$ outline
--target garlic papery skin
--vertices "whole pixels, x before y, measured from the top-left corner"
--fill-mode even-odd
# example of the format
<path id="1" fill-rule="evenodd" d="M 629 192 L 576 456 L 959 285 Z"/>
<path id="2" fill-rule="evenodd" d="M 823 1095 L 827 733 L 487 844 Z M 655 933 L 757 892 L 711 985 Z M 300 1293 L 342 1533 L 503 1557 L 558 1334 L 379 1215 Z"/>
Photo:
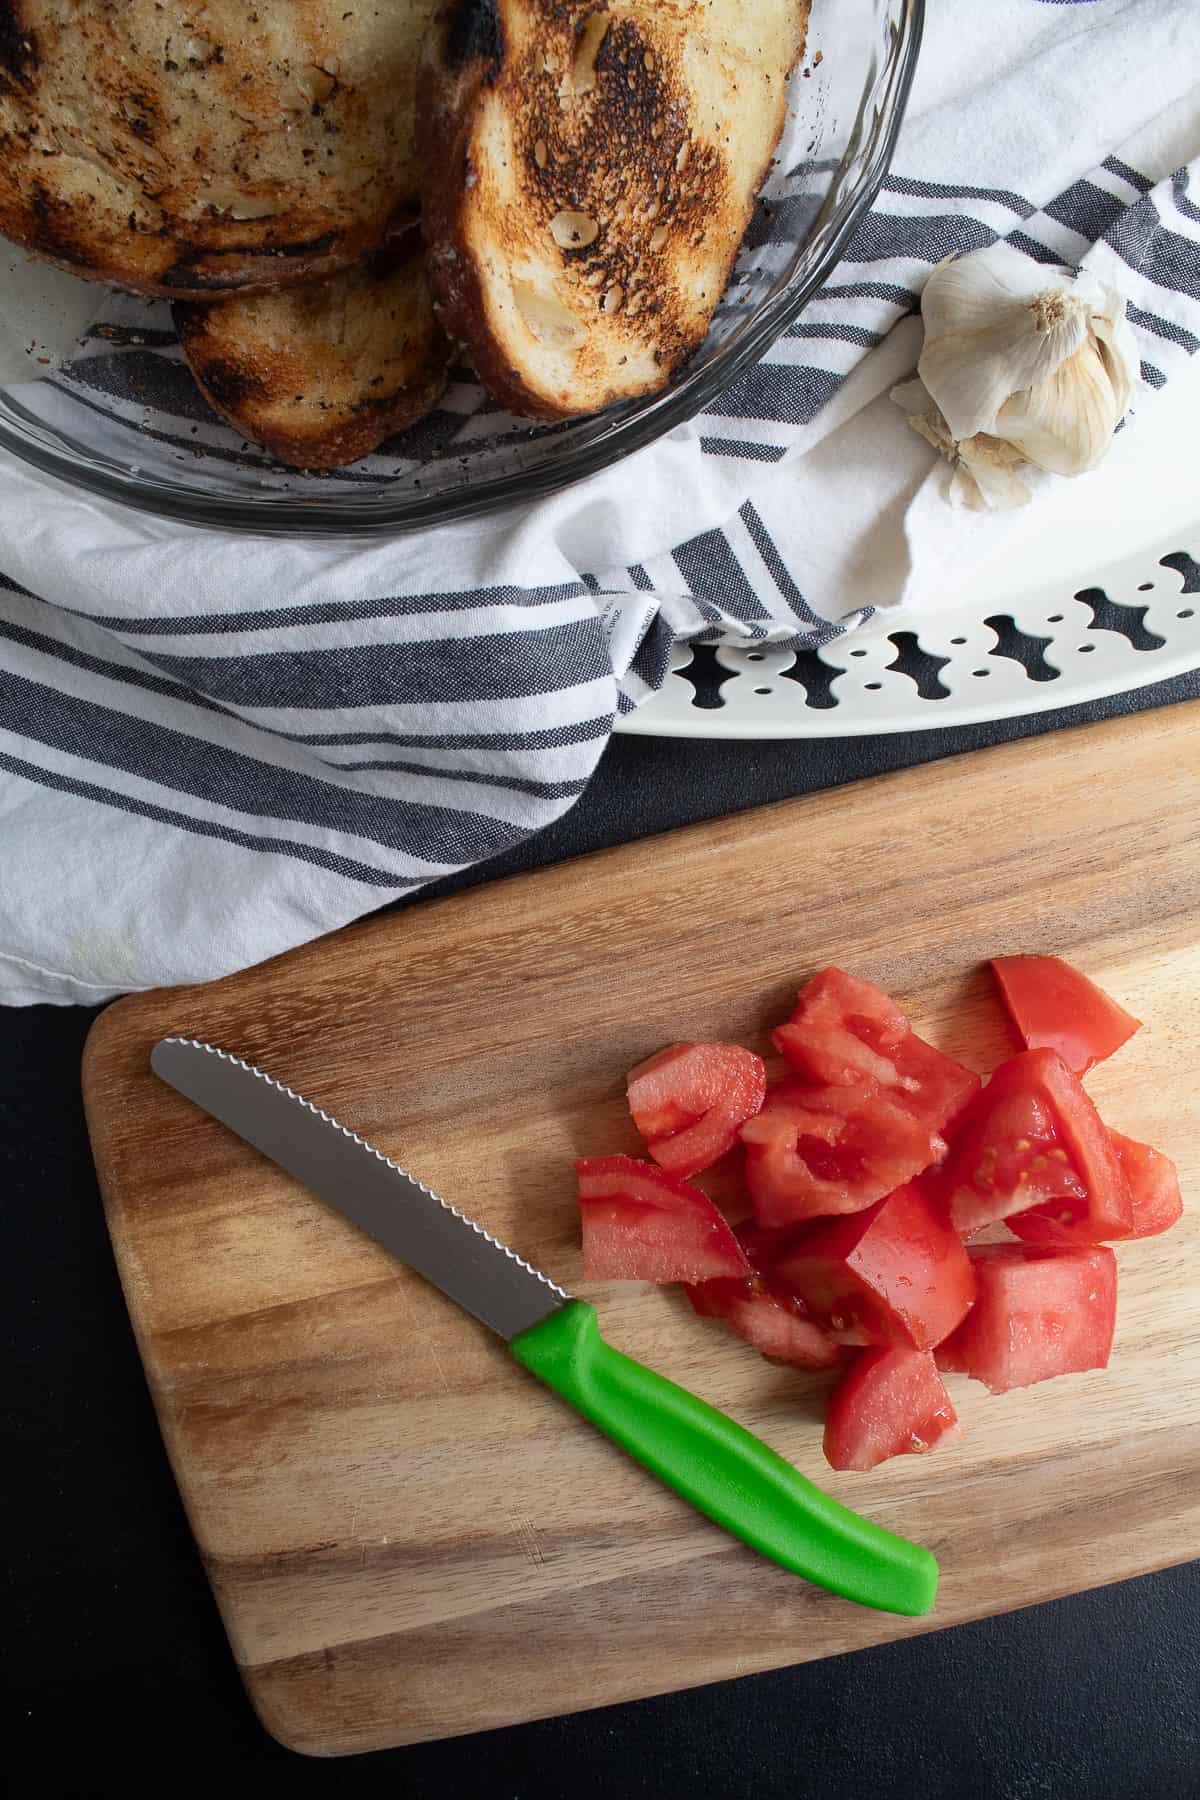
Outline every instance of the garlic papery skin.
<path id="1" fill-rule="evenodd" d="M 1138 377 L 1138 358 L 1122 295 L 1087 271 L 1037 265 L 1003 241 L 934 267 L 921 298 L 926 337 L 917 368 L 926 403 L 916 405 L 910 385 L 893 392 L 915 429 L 945 455 L 955 469 L 952 497 L 968 505 L 1013 506 L 1030 497 L 1018 473 L 1023 463 L 1066 477 L 1083 473 L 1100 463 L 1129 407 Z"/>
<path id="2" fill-rule="evenodd" d="M 988 434 L 979 433 L 958 443 L 950 497 L 955 504 L 974 510 L 1008 510 L 1027 504 L 1032 495 L 1019 471 L 1028 465 L 1008 441 Z"/>
<path id="3" fill-rule="evenodd" d="M 1032 496 L 1019 471 L 1029 465 L 1025 458 L 1006 441 L 982 432 L 956 442 L 951 436 L 945 420 L 919 378 L 892 389 L 890 398 L 907 413 L 908 424 L 949 463 L 953 472 L 948 495 L 953 505 L 976 511 L 1012 509 L 1026 504 Z"/>

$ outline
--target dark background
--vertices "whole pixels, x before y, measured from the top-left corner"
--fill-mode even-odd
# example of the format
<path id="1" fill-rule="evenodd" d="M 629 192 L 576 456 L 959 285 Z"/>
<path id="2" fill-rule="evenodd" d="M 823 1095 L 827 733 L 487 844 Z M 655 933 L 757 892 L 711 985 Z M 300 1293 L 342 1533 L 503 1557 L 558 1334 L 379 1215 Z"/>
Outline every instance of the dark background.
<path id="1" fill-rule="evenodd" d="M 79 1059 L 93 1012 L 47 1008 L 0 1010 L 0 1208 L 5 1447 L 2 1607 L 7 1756 L 44 1795 L 141 1794 L 153 1783 L 186 1794 L 221 1780 L 308 1792 L 548 1800 L 554 1796 L 737 1796 L 872 1800 L 911 1795 L 926 1800 L 1197 1800 L 1200 1795 L 1200 1563 L 950 1632 L 719 1686 L 476 1737 L 331 1763 L 307 1761 L 276 1746 L 260 1728 L 245 1699 L 166 1463 L 115 1273 L 90 1158 L 79 1092 Z M 1034 732 L 1200 695 L 1200 673 L 1103 704 L 1019 722 L 895 737 L 771 744 L 615 739 L 588 794 L 563 821 L 500 862 L 443 885 L 440 892 L 697 820 Z"/>

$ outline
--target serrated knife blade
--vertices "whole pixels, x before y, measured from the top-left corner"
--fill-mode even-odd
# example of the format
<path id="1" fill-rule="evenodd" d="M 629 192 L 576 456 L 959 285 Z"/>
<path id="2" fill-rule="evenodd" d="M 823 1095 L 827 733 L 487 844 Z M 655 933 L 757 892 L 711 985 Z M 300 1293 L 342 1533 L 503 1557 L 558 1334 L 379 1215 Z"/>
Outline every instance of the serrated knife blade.
<path id="1" fill-rule="evenodd" d="M 571 1298 L 564 1290 L 422 1182 L 319 1107 L 256 1066 L 200 1039 L 166 1038 L 153 1047 L 150 1065 L 159 1077 L 316 1193 L 320 1198 L 507 1341 L 549 1317 Z"/>

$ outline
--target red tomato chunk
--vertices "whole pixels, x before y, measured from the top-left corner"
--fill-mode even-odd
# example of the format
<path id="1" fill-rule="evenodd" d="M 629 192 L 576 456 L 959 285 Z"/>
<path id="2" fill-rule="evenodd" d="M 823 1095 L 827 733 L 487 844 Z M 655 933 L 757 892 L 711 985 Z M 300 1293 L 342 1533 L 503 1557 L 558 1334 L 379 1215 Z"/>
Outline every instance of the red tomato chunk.
<path id="1" fill-rule="evenodd" d="M 992 959 L 992 967 L 1009 1011 L 1028 1048 L 1046 1048 L 1056 1051 L 1075 1074 L 1082 1075 L 1118 1050 L 1142 1024 L 1081 973 L 1057 957 L 1020 955 Z"/>
<path id="2" fill-rule="evenodd" d="M 831 1086 L 819 1089 L 800 1082 L 786 1082 L 769 1090 L 761 1112 L 741 1129 L 746 1153 L 746 1180 L 759 1224 L 774 1229 L 820 1216 L 855 1212 L 867 1207 L 921 1171 L 944 1150 L 944 1144 L 902 1107 L 884 1098 L 874 1086 Z"/>
<path id="3" fill-rule="evenodd" d="M 1182 1215 L 1182 1199 L 1175 1164 L 1162 1153 L 1110 1129 L 1108 1136 L 1130 1196 L 1130 1219 L 1124 1230 L 1113 1224 L 1101 1234 L 1109 1242 L 1156 1235 L 1172 1227 Z M 1042 1206 L 1008 1219 L 1011 1230 L 1024 1241 L 1048 1246 L 1094 1242 L 1100 1233 L 1094 1230 L 1086 1213 L 1080 1216 L 1075 1208 L 1065 1204 L 1059 1207 Z"/>
<path id="4" fill-rule="evenodd" d="M 961 1435 L 957 1417 L 931 1354 L 901 1346 L 860 1351 L 838 1384 L 830 1400 L 824 1435 L 825 1456 L 834 1469 L 867 1471 L 894 1455 L 926 1453 L 941 1440 Z"/>
<path id="5" fill-rule="evenodd" d="M 766 1088 L 765 1071 L 761 1058 L 737 1044 L 681 1043 L 667 1048 L 634 1068 L 626 1079 L 630 1112 L 656 1163 L 673 1173 L 688 1176 L 708 1167 L 728 1151 L 737 1140 L 739 1127 L 761 1107 Z"/>
<path id="6" fill-rule="evenodd" d="M 686 1287 L 692 1304 L 698 1315 L 723 1318 L 737 1334 L 771 1360 L 813 1369 L 834 1368 L 843 1358 L 839 1345 L 810 1317 L 804 1303 L 787 1289 L 774 1272 L 772 1258 L 778 1234 L 764 1232 L 750 1221 L 737 1228 L 736 1235 L 749 1260 L 752 1274 L 744 1281 L 719 1280 Z"/>
<path id="7" fill-rule="evenodd" d="M 1102 1246 L 1046 1250 L 1024 1245 L 995 1245 L 970 1249 L 976 1280 L 976 1301 L 962 1325 L 935 1352 L 939 1369 L 965 1372 L 997 1394 L 1065 1374 L 1107 1366 L 1115 1323 L 1116 1263 L 1112 1250 Z"/>
<path id="8" fill-rule="evenodd" d="M 801 988 L 791 1019 L 771 1034 L 777 1048 L 802 1080 L 818 1085 L 853 1086 L 871 1083 L 928 1127 L 931 1134 L 941 1133 L 979 1088 L 979 1077 L 917 1036 L 900 1007 L 883 991 L 836 968 L 827 968 Z"/>
<path id="9" fill-rule="evenodd" d="M 776 1045 L 801 1078 L 770 1089 L 760 1113 L 741 1128 L 747 1156 L 747 1179 L 758 1222 L 776 1227 L 818 1216 L 856 1212 L 885 1197 L 944 1155 L 943 1129 L 979 1089 L 978 1077 L 918 1038 L 900 1009 L 879 989 L 829 968 L 802 988 L 792 1019 L 773 1034 Z"/>
<path id="10" fill-rule="evenodd" d="M 652 1165 L 623 1155 L 580 1160 L 577 1164 L 585 1280 L 638 1280 L 658 1283 L 707 1281 L 722 1277 L 746 1278 L 751 1268 L 730 1226 L 708 1197 L 698 1189 Z"/>
<path id="11" fill-rule="evenodd" d="M 943 1172 L 942 1182 L 954 1228 L 966 1236 L 1037 1203 L 1069 1198 L 1085 1201 L 1086 1189 L 1062 1145 L 1055 1120 L 1046 1098 L 1031 1080 L 1031 1072 L 1023 1056 L 1003 1064 L 965 1114 Z"/>
<path id="12" fill-rule="evenodd" d="M 777 1274 L 803 1301 L 810 1312 L 843 1342 L 905 1345 L 927 1351 L 942 1341 L 962 1320 L 974 1298 L 974 1274 L 959 1235 L 914 1186 L 908 1185 L 861 1213 L 807 1229 L 777 1259 Z"/>
<path id="13" fill-rule="evenodd" d="M 712 1281 L 687 1287 L 688 1295 L 697 1314 L 724 1319 L 736 1334 L 770 1360 L 811 1369 L 836 1367 L 843 1357 L 841 1347 L 794 1302 L 788 1305 L 753 1277 L 743 1281 Z"/>
<path id="14" fill-rule="evenodd" d="M 1137 1238 L 1160 1234 L 1174 1225 L 1182 1217 L 1183 1204 L 1176 1166 L 1167 1155 L 1110 1128 L 1110 1137 L 1122 1168 L 1130 1184 L 1133 1214 L 1133 1228 L 1130 1235 Z"/>
<path id="15" fill-rule="evenodd" d="M 964 1236 L 1003 1218 L 1015 1232 L 1045 1241 L 1091 1243 L 1128 1236 L 1132 1221 L 1130 1187 L 1107 1130 L 1078 1079 L 1054 1051 L 1034 1049 L 1002 1063 L 964 1118 L 943 1178 L 952 1221 Z"/>

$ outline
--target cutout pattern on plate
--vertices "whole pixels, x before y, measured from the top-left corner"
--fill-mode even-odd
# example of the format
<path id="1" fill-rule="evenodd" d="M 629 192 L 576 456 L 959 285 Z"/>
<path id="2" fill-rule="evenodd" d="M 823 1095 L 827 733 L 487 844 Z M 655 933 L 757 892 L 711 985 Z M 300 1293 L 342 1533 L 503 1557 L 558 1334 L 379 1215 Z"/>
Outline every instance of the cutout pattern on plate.
<path id="1" fill-rule="evenodd" d="M 846 736 L 937 728 L 1066 707 L 1200 670 L 1200 599 L 1200 540 L 1200 522 L 1188 531 L 1101 571 L 1086 586 L 1042 588 L 1013 600 L 1009 607 L 959 605 L 942 613 L 879 612 L 865 627 L 805 653 L 770 644 L 697 651 L 677 646 L 665 687 L 652 701 L 620 723 L 623 731 L 653 735 L 748 738 Z"/>

